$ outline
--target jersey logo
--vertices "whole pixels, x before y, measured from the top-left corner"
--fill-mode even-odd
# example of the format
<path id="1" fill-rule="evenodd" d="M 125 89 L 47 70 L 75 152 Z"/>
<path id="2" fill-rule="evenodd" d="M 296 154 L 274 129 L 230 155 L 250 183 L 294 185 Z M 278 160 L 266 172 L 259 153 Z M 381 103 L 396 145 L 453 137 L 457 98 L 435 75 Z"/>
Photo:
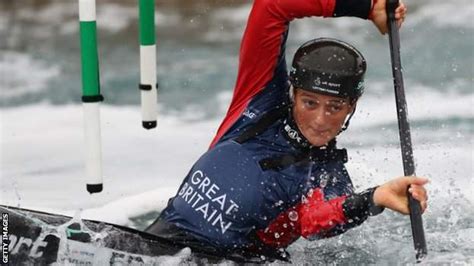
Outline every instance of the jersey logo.
<path id="1" fill-rule="evenodd" d="M 185 201 L 186 204 L 195 211 L 195 213 L 203 219 L 209 224 L 223 234 L 231 227 L 233 221 L 229 221 L 228 217 L 232 217 L 235 213 L 239 211 L 239 205 L 224 192 L 222 192 L 219 186 L 213 182 L 212 178 L 208 176 L 201 170 L 196 170 L 184 184 L 178 193 L 178 197 Z"/>
<path id="2" fill-rule="evenodd" d="M 243 114 L 245 116 L 251 119 L 254 119 L 256 116 L 256 114 L 252 112 L 248 109 L 246 109 Z"/>
<path id="3" fill-rule="evenodd" d="M 299 143 L 303 142 L 302 141 L 302 138 L 301 138 L 296 130 L 292 129 L 290 125 L 285 125 L 285 127 L 284 128 L 287 133 L 287 134 L 290 138 L 295 140 Z"/>

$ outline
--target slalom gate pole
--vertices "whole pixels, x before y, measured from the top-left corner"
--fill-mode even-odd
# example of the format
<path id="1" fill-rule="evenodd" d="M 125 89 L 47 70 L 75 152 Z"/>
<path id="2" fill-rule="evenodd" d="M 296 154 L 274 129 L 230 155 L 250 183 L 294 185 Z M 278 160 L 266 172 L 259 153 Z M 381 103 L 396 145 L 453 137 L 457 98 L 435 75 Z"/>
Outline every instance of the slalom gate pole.
<path id="1" fill-rule="evenodd" d="M 415 176 L 415 169 L 412 146 L 410 128 L 408 120 L 407 103 L 406 103 L 401 63 L 400 50 L 400 43 L 399 32 L 395 17 L 395 10 L 399 4 L 399 0 L 387 0 L 387 12 L 388 20 L 390 49 L 396 102 L 402 158 L 404 171 L 405 176 Z M 409 202 L 410 216 L 414 246 L 416 253 L 416 259 L 419 263 L 427 254 L 427 247 L 424 233 L 420 203 L 412 197 L 410 193 L 407 191 Z"/>
<path id="2" fill-rule="evenodd" d="M 156 55 L 155 32 L 155 0 L 139 0 L 139 23 L 140 59 L 140 81 L 139 88 L 141 92 L 141 102 L 142 126 L 146 129 L 156 128 L 157 122 L 157 89 L 156 66 Z"/>
<path id="3" fill-rule="evenodd" d="M 86 186 L 89 193 L 96 193 L 101 192 L 103 188 L 102 173 L 101 133 L 100 126 L 100 104 L 103 100 L 103 96 L 100 93 L 99 68 L 97 44 L 96 5 L 96 0 L 79 0 L 80 39 L 81 49 L 82 75 L 82 86 L 83 94 L 82 98 L 84 115 L 85 149 Z"/>

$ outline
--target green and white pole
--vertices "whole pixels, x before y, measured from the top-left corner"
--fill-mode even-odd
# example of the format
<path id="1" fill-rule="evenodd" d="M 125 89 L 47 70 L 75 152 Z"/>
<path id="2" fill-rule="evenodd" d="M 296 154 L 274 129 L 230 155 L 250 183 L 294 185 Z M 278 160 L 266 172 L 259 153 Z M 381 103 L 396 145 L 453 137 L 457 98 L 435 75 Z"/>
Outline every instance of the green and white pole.
<path id="1" fill-rule="evenodd" d="M 157 122 L 157 89 L 156 66 L 156 55 L 155 32 L 155 0 L 139 0 L 139 24 L 140 56 L 140 81 L 139 88 L 141 92 L 141 102 L 142 126 L 146 129 L 156 128 Z"/>
<path id="2" fill-rule="evenodd" d="M 83 94 L 82 98 L 84 114 L 85 150 L 86 185 L 88 193 L 96 193 L 101 192 L 103 188 L 102 173 L 101 131 L 100 128 L 100 104 L 103 100 L 103 96 L 100 93 L 98 52 L 97 45 L 96 4 L 96 0 L 79 0 L 80 39 L 81 49 L 82 73 L 82 86 Z"/>

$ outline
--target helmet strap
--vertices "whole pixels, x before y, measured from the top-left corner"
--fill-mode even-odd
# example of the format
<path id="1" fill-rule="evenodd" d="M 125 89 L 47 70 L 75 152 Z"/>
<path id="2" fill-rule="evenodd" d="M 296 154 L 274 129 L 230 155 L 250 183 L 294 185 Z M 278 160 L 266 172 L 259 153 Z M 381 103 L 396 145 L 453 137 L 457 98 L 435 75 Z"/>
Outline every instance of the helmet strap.
<path id="1" fill-rule="evenodd" d="M 354 103 L 354 108 L 350 115 L 349 115 L 339 133 L 339 134 L 347 129 L 350 123 L 351 118 L 352 118 L 355 113 L 357 105 L 358 104 Z"/>
<path id="2" fill-rule="evenodd" d="M 295 100 L 295 89 L 293 85 L 291 84 L 290 84 L 288 93 L 291 106 L 292 104 L 293 106 L 293 104 Z"/>

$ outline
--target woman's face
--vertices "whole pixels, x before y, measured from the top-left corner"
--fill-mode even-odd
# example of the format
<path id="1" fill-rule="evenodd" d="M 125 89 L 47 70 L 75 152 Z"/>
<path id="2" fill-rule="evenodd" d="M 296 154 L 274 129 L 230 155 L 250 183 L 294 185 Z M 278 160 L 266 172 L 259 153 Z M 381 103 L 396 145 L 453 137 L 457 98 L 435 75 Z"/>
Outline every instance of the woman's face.
<path id="1" fill-rule="evenodd" d="M 349 99 L 347 99 L 310 92 L 300 89 L 295 89 L 293 112 L 293 116 L 300 131 L 313 146 L 321 146 L 325 145 L 339 133 L 344 123 L 346 118 L 354 109 L 355 104 L 351 104 Z"/>

